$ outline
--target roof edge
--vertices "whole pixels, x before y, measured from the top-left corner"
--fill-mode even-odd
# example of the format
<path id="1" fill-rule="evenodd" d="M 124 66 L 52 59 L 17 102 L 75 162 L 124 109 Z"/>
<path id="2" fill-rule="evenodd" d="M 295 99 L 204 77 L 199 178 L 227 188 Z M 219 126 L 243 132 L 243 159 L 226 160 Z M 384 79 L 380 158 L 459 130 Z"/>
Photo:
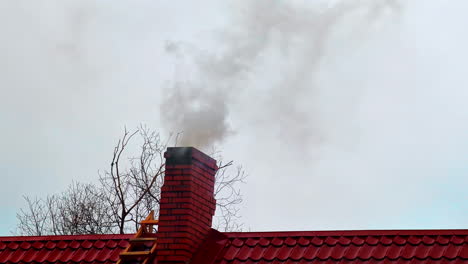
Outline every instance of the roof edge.
<path id="1" fill-rule="evenodd" d="M 468 235 L 468 229 L 425 229 L 413 230 L 409 229 L 407 230 L 335 230 L 313 231 L 272 231 L 250 232 L 228 232 L 222 233 L 231 238 L 254 237 L 278 237 L 311 236 L 374 236 L 389 235 L 393 236 L 400 235 L 404 236 L 407 235 Z"/>
<path id="2" fill-rule="evenodd" d="M 400 235 L 404 236 L 407 235 L 468 235 L 468 229 L 405 229 L 401 230 L 333 230 L 311 231 L 270 231 L 248 232 L 220 232 L 229 238 L 266 237 L 291 237 L 298 236 L 296 237 L 305 236 L 370 236 L 389 235 L 393 236 Z M 92 235 L 58 235 L 36 236 L 0 236 L 0 241 L 38 241 L 61 240 L 88 240 L 111 239 L 128 239 L 134 236 L 134 234 L 96 234 Z"/>
<path id="3" fill-rule="evenodd" d="M 0 241 L 43 241 L 64 240 L 91 240 L 108 239 L 106 240 L 113 239 L 128 239 L 134 236 L 134 234 L 95 234 L 91 235 L 58 235 L 36 236 L 0 236 Z"/>

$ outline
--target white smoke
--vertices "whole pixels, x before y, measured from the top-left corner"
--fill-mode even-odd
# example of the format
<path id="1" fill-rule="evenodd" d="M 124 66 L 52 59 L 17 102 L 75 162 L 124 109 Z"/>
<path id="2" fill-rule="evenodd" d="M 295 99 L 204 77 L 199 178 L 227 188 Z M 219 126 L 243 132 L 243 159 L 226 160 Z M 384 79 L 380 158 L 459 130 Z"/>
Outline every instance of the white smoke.
<path id="1" fill-rule="evenodd" d="M 380 0 L 340 1 L 326 5 L 320 2 L 316 4 L 305 4 L 298 1 L 264 1 L 251 2 L 239 1 L 234 6 L 235 11 L 230 28 L 224 29 L 218 36 L 217 49 L 206 51 L 202 48 L 185 43 L 170 42 L 166 48 L 168 52 L 185 61 L 183 71 L 177 71 L 173 82 L 166 90 L 166 96 L 161 104 L 161 114 L 164 125 L 173 132 L 183 132 L 181 144 L 206 148 L 222 142 L 230 134 L 235 132 L 228 122 L 230 104 L 240 98 L 243 93 L 250 93 L 255 97 L 256 111 L 248 117 L 256 120 L 255 125 L 266 125 L 282 139 L 292 142 L 321 142 L 326 136 L 321 128 L 316 101 L 319 88 L 316 83 L 316 76 L 322 61 L 326 56 L 336 37 L 346 38 L 350 46 L 364 38 L 381 16 L 397 12 L 399 6 L 396 1 Z M 259 93 L 258 82 L 259 77 L 268 79 L 268 89 Z M 276 76 L 262 76 L 263 70 L 273 70 Z"/>

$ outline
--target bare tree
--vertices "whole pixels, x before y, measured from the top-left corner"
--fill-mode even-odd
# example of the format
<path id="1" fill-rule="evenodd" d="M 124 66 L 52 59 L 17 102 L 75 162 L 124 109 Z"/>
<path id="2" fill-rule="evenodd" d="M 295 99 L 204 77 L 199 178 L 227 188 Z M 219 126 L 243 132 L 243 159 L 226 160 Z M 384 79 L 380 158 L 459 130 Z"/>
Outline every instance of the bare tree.
<path id="1" fill-rule="evenodd" d="M 29 235 L 45 235 L 122 233 L 135 232 L 138 228 L 138 223 L 146 217 L 151 210 L 159 211 L 160 189 L 163 183 L 164 167 L 164 152 L 169 144 L 169 140 L 163 141 L 158 133 L 141 125 L 137 130 L 130 132 L 125 129 L 123 136 L 117 143 L 114 149 L 109 170 L 99 174 L 99 182 L 95 184 L 72 183 L 67 190 L 59 194 L 50 195 L 43 199 L 24 197 L 28 207 L 17 212 L 18 223 L 17 230 L 20 234 Z M 212 155 L 217 157 L 219 168 L 216 175 L 215 197 L 217 201 L 217 214 L 214 220 L 214 225 L 217 229 L 227 231 L 239 231 L 242 226 L 239 222 L 239 204 L 243 201 L 238 185 L 244 182 L 246 175 L 239 165 L 234 172 L 230 170 L 233 166 L 233 161 L 224 163 L 219 152 L 213 151 Z M 133 156 L 128 155 L 129 149 L 136 142 L 139 147 L 137 155 Z"/>
<path id="2" fill-rule="evenodd" d="M 73 234 L 91 234 L 112 232 L 112 224 L 107 220 L 108 210 L 105 205 L 102 193 L 95 185 L 89 184 L 84 184 L 73 182 L 66 191 L 59 194 L 50 195 L 43 199 L 36 198 L 32 199 L 26 196 L 24 198 L 28 205 L 27 210 L 21 209 L 17 216 L 19 221 L 18 228 L 21 234 L 28 235 L 45 235 L 52 234 L 56 235 Z"/>
<path id="3" fill-rule="evenodd" d="M 17 215 L 18 221 L 18 227 L 21 227 L 21 233 L 25 235 L 42 235 L 48 233 L 49 230 L 46 230 L 46 224 L 48 216 L 47 213 L 47 209 L 43 200 L 36 198 L 32 199 L 24 195 L 23 197 L 27 203 L 28 207 L 27 209 L 20 209 L 20 211 Z"/>
<path id="4" fill-rule="evenodd" d="M 100 182 L 104 189 L 106 194 L 106 200 L 112 213 L 113 220 L 117 224 L 118 232 L 122 234 L 128 231 L 137 229 L 137 224 L 146 217 L 151 210 L 158 208 L 159 202 L 159 192 L 162 181 L 162 176 L 164 172 L 164 160 L 163 153 L 167 146 L 167 143 L 163 143 L 157 133 L 150 131 L 144 127 L 140 127 L 140 129 L 132 133 L 125 130 L 123 137 L 118 142 L 114 150 L 110 170 L 105 172 L 104 175 L 100 175 Z M 127 148 L 129 142 L 137 133 L 142 141 L 140 151 L 138 156 L 125 159 L 123 155 Z"/>
<path id="5" fill-rule="evenodd" d="M 244 183 L 246 176 L 242 166 L 237 166 L 236 170 L 233 174 L 229 169 L 233 165 L 233 161 L 231 161 L 224 163 L 221 155 L 217 155 L 218 164 L 219 168 L 216 174 L 215 189 L 216 206 L 217 207 L 214 225 L 216 229 L 224 231 L 242 231 L 242 224 L 240 221 L 239 206 L 243 200 L 239 187 L 239 183 Z"/>

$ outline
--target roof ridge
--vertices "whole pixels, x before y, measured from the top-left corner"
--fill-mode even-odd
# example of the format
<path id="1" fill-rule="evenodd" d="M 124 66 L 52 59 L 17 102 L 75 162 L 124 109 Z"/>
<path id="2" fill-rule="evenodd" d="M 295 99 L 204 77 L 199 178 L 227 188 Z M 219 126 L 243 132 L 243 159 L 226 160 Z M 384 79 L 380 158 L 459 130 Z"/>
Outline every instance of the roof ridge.
<path id="1" fill-rule="evenodd" d="M 58 240 L 56 241 L 63 240 L 93 240 L 108 239 L 106 240 L 113 239 L 128 239 L 134 236 L 134 234 L 89 234 L 85 235 L 56 235 L 34 236 L 0 236 L 0 241 L 39 241 L 46 240 L 44 241 Z"/>
<path id="2" fill-rule="evenodd" d="M 379 230 L 333 230 L 311 231 L 281 231 L 237 232 L 228 232 L 222 233 L 231 238 L 264 237 L 276 237 L 309 236 L 381 236 L 385 235 L 394 236 L 400 235 L 405 236 L 414 235 L 418 235 L 422 236 L 427 235 L 468 235 L 468 229 L 404 229 L 396 230 L 398 229 Z"/>

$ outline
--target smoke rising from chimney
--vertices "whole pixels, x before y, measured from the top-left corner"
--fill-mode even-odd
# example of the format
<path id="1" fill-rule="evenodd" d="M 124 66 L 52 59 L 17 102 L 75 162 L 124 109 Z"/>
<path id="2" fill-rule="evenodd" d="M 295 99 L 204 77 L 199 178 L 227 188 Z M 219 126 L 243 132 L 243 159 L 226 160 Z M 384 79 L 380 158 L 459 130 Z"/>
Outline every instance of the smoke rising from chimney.
<path id="1" fill-rule="evenodd" d="M 366 32 L 370 25 L 387 12 L 391 13 L 400 8 L 397 1 L 380 0 L 340 1 L 327 7 L 319 4 L 310 4 L 306 7 L 296 2 L 270 1 L 236 2 L 237 12 L 230 28 L 218 36 L 221 40 L 217 47 L 222 51 L 215 50 L 206 52 L 186 43 L 168 43 L 165 50 L 180 60 L 189 61 L 189 66 L 183 72 L 177 69 L 175 78 L 165 91 L 166 95 L 161 104 L 161 114 L 163 123 L 171 132 L 183 132 L 180 144 L 206 148 L 221 142 L 234 131 L 228 122 L 230 103 L 240 99 L 240 94 L 247 93 L 257 96 L 256 87 L 256 79 L 268 63 L 268 56 L 279 56 L 280 65 L 273 65 L 277 69 L 276 76 L 265 76 L 276 81 L 269 84 L 269 89 L 255 100 L 261 106 L 251 115 L 258 120 L 257 125 L 266 125 L 278 132 L 280 137 L 292 142 L 321 141 L 324 136 L 317 121 L 315 103 L 318 88 L 315 81 L 315 76 L 335 34 L 342 34 L 343 22 L 352 23 L 350 27 L 354 35 L 349 35 L 350 45 L 363 35 L 357 32 Z"/>

